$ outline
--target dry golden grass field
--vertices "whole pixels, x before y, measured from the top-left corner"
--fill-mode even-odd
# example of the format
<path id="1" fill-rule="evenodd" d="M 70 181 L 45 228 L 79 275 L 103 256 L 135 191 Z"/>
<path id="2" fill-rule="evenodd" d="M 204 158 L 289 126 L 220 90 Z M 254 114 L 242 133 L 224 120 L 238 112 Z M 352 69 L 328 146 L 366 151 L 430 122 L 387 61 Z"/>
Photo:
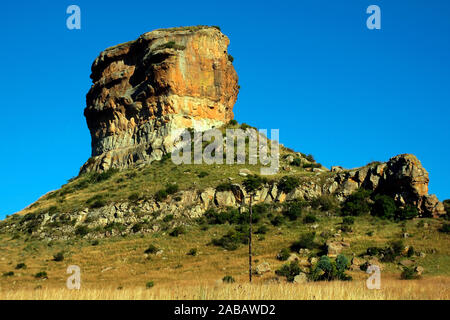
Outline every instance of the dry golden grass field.
<path id="1" fill-rule="evenodd" d="M 380 290 L 370 290 L 366 288 L 365 282 L 369 275 L 362 271 L 350 271 L 354 281 L 310 282 L 303 284 L 290 284 L 281 277 L 275 282 L 275 270 L 285 263 L 276 259 L 276 254 L 311 228 L 299 221 L 291 222 L 279 227 L 271 227 L 265 236 L 255 235 L 254 244 L 254 264 L 269 262 L 272 271 L 262 276 L 255 276 L 253 285 L 248 284 L 247 248 L 244 244 L 232 252 L 209 244 L 211 240 L 224 234 L 233 227 L 229 225 L 212 225 L 206 230 L 195 224 L 188 227 L 188 232 L 177 237 L 172 237 L 163 232 L 151 234 L 101 239 L 98 244 L 86 239 L 47 242 L 25 238 L 14 239 L 9 235 L 0 235 L 0 244 L 0 299 L 226 299 L 446 299 L 450 298 L 450 284 L 449 261 L 450 254 L 449 235 L 437 231 L 441 221 L 427 218 L 428 228 L 419 227 L 416 220 L 408 221 L 405 225 L 373 218 L 358 217 L 351 235 L 343 235 L 345 241 L 349 241 L 351 246 L 343 251 L 348 256 L 364 252 L 370 246 L 384 246 L 389 240 L 396 239 L 406 229 L 411 235 L 404 243 L 427 254 L 424 258 L 414 257 L 415 262 L 426 269 L 420 280 L 400 280 L 401 268 L 395 263 L 383 263 Z M 68 265 L 78 265 L 81 269 L 81 291 L 66 289 L 67 270 Z M 319 216 L 320 231 L 337 225 L 343 218 Z M 161 254 L 144 254 L 150 244 L 162 250 Z M 232 284 L 224 284 L 220 279 L 229 274 L 237 280 Z M 64 261 L 54 261 L 53 256 L 61 250 L 64 254 Z M 34 276 L 41 271 L 47 272 L 48 279 L 39 279 Z M 191 248 L 197 249 L 197 256 L 186 255 Z M 154 287 L 146 289 L 146 284 L 152 280 Z M 16 268 L 21 263 L 26 264 L 25 268 Z"/>

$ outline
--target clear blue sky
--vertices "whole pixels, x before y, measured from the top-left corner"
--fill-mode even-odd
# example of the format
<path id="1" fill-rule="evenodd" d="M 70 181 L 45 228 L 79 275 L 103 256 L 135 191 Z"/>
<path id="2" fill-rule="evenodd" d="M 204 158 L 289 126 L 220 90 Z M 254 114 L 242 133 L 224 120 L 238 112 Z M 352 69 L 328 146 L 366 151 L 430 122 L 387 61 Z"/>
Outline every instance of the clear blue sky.
<path id="1" fill-rule="evenodd" d="M 192 25 L 218 25 L 231 40 L 229 51 L 235 57 L 234 64 L 240 78 L 241 91 L 235 109 L 236 120 L 264 128 L 280 128 L 280 142 L 299 151 L 313 154 L 324 166 L 341 165 L 349 168 L 363 165 L 374 160 L 384 161 L 400 153 L 415 153 L 430 174 L 430 190 L 442 200 L 450 197 L 450 150 L 449 146 L 450 82 L 450 1 L 375 0 L 317 1 L 136 1 L 90 1 L 75 0 L 69 1 L 2 1 L 0 15 L 1 44 L 0 56 L 2 75 L 0 81 L 1 105 L 0 218 L 19 210 L 47 192 L 58 188 L 78 172 L 79 168 L 90 157 L 90 138 L 83 114 L 86 94 L 90 87 L 90 66 L 100 51 L 110 46 L 137 38 L 140 34 L 157 28 Z M 66 28 L 66 9 L 71 3 L 81 7 L 82 29 L 74 32 Z M 382 13 L 382 30 L 366 29 L 366 8 L 372 4 L 380 5 Z"/>

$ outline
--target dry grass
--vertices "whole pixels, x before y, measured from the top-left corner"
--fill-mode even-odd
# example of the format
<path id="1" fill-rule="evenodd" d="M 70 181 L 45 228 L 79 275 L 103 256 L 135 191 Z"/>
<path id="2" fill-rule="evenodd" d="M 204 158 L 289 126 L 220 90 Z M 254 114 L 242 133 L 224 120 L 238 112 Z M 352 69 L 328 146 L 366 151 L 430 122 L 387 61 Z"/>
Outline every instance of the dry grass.
<path id="1" fill-rule="evenodd" d="M 253 300 L 257 299 L 266 300 L 328 300 L 332 299 L 345 300 L 414 300 L 418 299 L 433 300 L 450 300 L 450 277 L 437 277 L 428 279 L 409 281 L 400 280 L 389 278 L 382 281 L 382 288 L 378 290 L 370 290 L 365 287 L 365 282 L 361 280 L 351 282 L 309 283 L 303 285 L 289 284 L 234 284 L 230 285 L 220 284 L 208 284 L 193 286 L 176 285 L 156 287 L 150 289 L 138 288 L 127 288 L 120 290 L 112 288 L 96 289 L 83 288 L 79 291 L 63 289 L 18 290 L 10 291 L 0 290 L 0 300 L 76 300 L 80 299 L 87 300 L 187 300 Z"/>

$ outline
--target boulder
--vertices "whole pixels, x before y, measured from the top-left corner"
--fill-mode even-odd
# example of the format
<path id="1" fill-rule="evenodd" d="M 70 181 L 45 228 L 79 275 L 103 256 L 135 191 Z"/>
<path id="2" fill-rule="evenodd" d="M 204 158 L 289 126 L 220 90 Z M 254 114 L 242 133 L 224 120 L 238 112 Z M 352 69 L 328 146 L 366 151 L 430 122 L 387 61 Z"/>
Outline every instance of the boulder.
<path id="1" fill-rule="evenodd" d="M 307 282 L 308 281 L 307 279 L 307 275 L 304 273 L 300 273 L 299 275 L 295 276 L 293 282 L 297 284 L 303 284 Z"/>
<path id="2" fill-rule="evenodd" d="M 264 262 L 256 266 L 255 270 L 256 274 L 261 275 L 263 274 L 271 271 L 270 264 L 266 262 Z"/>

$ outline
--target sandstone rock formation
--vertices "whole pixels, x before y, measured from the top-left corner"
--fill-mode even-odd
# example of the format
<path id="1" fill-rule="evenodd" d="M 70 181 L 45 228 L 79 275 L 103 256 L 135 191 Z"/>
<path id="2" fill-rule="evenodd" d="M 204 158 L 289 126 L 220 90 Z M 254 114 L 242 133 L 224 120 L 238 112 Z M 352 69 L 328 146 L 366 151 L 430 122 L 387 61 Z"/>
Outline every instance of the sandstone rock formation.
<path id="1" fill-rule="evenodd" d="M 142 35 L 138 39 L 106 49 L 93 63 L 91 76 L 93 84 L 86 98 L 87 106 L 84 112 L 92 139 L 92 156 L 82 168 L 81 172 L 102 171 L 112 168 L 125 168 L 137 163 L 148 163 L 157 160 L 173 149 L 174 140 L 177 136 L 178 129 L 193 127 L 200 131 L 224 124 L 233 118 L 233 107 L 236 101 L 239 89 L 237 75 L 227 53 L 229 39 L 215 27 L 198 26 L 156 30 Z"/>

